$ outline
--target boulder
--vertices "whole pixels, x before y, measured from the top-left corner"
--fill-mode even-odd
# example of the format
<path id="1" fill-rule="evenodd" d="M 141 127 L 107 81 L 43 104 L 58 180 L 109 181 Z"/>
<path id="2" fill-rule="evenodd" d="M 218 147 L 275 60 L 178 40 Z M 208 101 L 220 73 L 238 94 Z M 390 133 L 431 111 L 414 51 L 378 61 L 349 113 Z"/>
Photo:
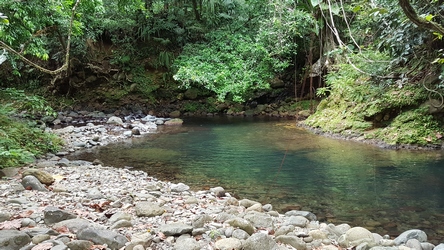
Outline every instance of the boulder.
<path id="1" fill-rule="evenodd" d="M 426 242 L 427 240 L 427 236 L 425 232 L 421 230 L 417 229 L 412 229 L 404 232 L 394 239 L 396 245 L 399 245 L 404 244 L 410 239 L 416 239 L 420 242 Z"/>
<path id="2" fill-rule="evenodd" d="M 167 236 L 175 236 L 190 233 L 192 232 L 193 228 L 192 226 L 181 223 L 171 223 L 169 224 L 165 224 L 159 227 L 159 230 L 164 234 Z"/>
<path id="3" fill-rule="evenodd" d="M 176 243 L 174 247 L 175 250 L 200 250 L 201 248 L 198 242 L 193 238 L 187 235 L 182 235 L 176 239 Z"/>
<path id="4" fill-rule="evenodd" d="M 23 232 L 16 230 L 0 230 L 0 249 L 5 250 L 15 250 L 20 249 L 31 242 L 31 237 L 24 232 Z"/>
<path id="5" fill-rule="evenodd" d="M 124 124 L 122 119 L 120 117 L 114 116 L 110 116 L 112 117 L 109 117 L 106 123 L 109 124 L 118 125 L 122 125 Z"/>
<path id="6" fill-rule="evenodd" d="M 248 220 L 236 217 L 237 218 L 230 219 L 226 221 L 226 223 L 233 227 L 242 229 L 250 235 L 251 235 L 254 233 L 255 229 L 254 227 Z"/>
<path id="7" fill-rule="evenodd" d="M 245 219 L 252 223 L 253 226 L 257 228 L 263 227 L 264 228 L 273 228 L 273 220 L 271 216 L 266 214 L 254 211 L 252 212 L 250 212 L 245 215 L 244 218 Z"/>
<path id="8" fill-rule="evenodd" d="M 76 235 L 79 240 L 86 240 L 94 242 L 96 244 L 107 244 L 108 247 L 112 249 L 120 249 L 125 246 L 125 245 L 128 241 L 126 237 L 115 232 L 110 230 L 99 229 L 93 228 L 86 228 L 79 231 L 78 231 Z"/>
<path id="9" fill-rule="evenodd" d="M 221 239 L 217 241 L 216 241 L 215 245 L 216 249 L 223 250 L 238 250 L 242 249 L 242 243 L 239 239 L 233 238 L 224 238 L 226 239 Z"/>
<path id="10" fill-rule="evenodd" d="M 260 249 L 275 250 L 279 249 L 278 245 L 277 244 L 273 239 L 272 237 L 266 234 L 260 233 L 256 233 L 251 236 L 244 242 L 243 249 L 246 250 L 256 250 Z"/>
<path id="11" fill-rule="evenodd" d="M 362 227 L 354 227 L 352 228 L 351 228 L 344 234 L 339 237 L 338 242 L 342 247 L 355 247 L 361 244 L 362 243 L 375 244 L 373 235 L 370 231 Z"/>
<path id="12" fill-rule="evenodd" d="M 279 242 L 290 245 L 298 250 L 305 250 L 306 248 L 306 243 L 300 238 L 296 236 L 285 235 L 281 235 L 277 237 L 276 236 L 276 241 Z"/>
<path id="13" fill-rule="evenodd" d="M 51 225 L 61 221 L 72 219 L 75 219 L 77 216 L 68 212 L 62 210 L 56 207 L 48 206 L 50 207 L 46 207 L 43 212 L 44 216 L 44 221 L 46 225 Z"/>
<path id="14" fill-rule="evenodd" d="M 302 227 L 300 228 L 306 227 L 306 226 L 309 222 L 310 221 L 306 218 L 302 216 L 291 216 L 288 218 L 286 218 L 283 224 L 284 225 L 292 225 L 296 227 Z"/>
<path id="15" fill-rule="evenodd" d="M 150 202 L 140 202 L 135 205 L 135 211 L 137 216 L 142 217 L 152 217 L 162 215 L 165 211 L 165 209 L 154 203 Z"/>
<path id="16" fill-rule="evenodd" d="M 44 192 L 48 191 L 45 187 L 35 176 L 30 175 L 23 177 L 21 184 L 22 182 L 23 187 L 28 190 L 33 190 L 44 191 Z"/>

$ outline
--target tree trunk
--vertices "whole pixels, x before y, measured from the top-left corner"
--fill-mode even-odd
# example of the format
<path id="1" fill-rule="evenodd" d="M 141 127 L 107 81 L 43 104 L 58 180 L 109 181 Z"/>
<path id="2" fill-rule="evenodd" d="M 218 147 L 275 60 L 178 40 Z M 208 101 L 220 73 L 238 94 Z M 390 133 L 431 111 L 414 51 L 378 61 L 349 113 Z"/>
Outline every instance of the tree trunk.
<path id="1" fill-rule="evenodd" d="M 409 1 L 410 0 L 399 0 L 399 4 L 401 7 L 406 16 L 415 24 L 419 27 L 425 29 L 435 32 L 437 32 L 443 35 L 444 35 L 444 29 L 441 25 L 437 23 L 432 21 L 428 21 L 425 19 L 417 15 L 416 11 L 414 10 Z"/>

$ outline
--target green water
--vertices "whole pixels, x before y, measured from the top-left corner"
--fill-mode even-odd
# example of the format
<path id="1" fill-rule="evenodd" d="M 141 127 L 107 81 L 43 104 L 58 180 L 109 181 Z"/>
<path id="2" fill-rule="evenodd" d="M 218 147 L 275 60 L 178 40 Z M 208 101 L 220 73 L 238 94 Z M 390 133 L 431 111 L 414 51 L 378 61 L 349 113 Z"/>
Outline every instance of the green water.
<path id="1" fill-rule="evenodd" d="M 296 126 L 294 121 L 252 118 L 221 117 L 217 118 L 185 118 L 183 127 L 159 127 L 158 133 L 80 154 L 74 157 L 88 160 L 101 159 L 105 164 L 120 167 L 126 166 L 143 170 L 160 179 L 186 183 L 196 190 L 218 186 L 222 186 L 233 195 L 272 204 L 279 211 L 295 208 L 311 211 L 317 215 L 320 220 L 337 224 L 344 222 L 353 225 L 365 226 L 371 230 L 383 234 L 396 235 L 407 229 L 418 228 L 425 230 L 431 242 L 443 242 L 444 236 L 444 153 L 440 151 L 403 151 L 387 150 L 356 142 L 337 140 L 315 135 Z"/>

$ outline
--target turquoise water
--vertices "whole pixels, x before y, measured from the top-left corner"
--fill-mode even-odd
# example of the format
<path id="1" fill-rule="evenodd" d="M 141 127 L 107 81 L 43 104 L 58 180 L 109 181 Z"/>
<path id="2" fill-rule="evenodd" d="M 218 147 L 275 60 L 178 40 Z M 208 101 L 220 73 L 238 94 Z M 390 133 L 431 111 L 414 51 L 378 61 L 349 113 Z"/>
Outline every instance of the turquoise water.
<path id="1" fill-rule="evenodd" d="M 295 121 L 252 118 L 221 117 L 217 118 L 185 118 L 183 127 L 159 127 L 159 132 L 140 139 L 134 139 L 90 152 L 85 152 L 75 157 L 87 160 L 101 159 L 105 164 L 120 167 L 130 167 L 143 170 L 160 179 L 186 183 L 196 190 L 218 186 L 222 186 L 233 195 L 272 204 L 279 211 L 297 208 L 314 212 L 320 220 L 337 224 L 344 222 L 353 225 L 364 226 L 377 233 L 395 235 L 407 229 L 418 228 L 425 230 L 432 242 L 443 242 L 444 236 L 444 153 L 440 151 L 405 151 L 387 150 L 360 143 L 333 139 L 315 135 L 295 125 Z"/>

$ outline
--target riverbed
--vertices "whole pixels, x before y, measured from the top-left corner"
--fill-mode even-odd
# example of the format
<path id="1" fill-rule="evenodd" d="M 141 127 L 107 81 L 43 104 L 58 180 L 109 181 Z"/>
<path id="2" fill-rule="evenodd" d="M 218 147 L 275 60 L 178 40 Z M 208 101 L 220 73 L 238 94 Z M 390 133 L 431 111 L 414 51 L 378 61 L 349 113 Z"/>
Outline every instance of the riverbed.
<path id="1" fill-rule="evenodd" d="M 70 155 L 71 158 L 90 160 L 99 159 L 109 166 L 122 167 L 142 170 L 160 179 L 186 183 L 196 190 L 217 186 L 222 186 L 228 191 L 236 196 L 273 204 L 276 210 L 283 211 L 297 208 L 314 212 L 321 221 L 365 226 L 371 230 L 383 234 L 397 235 L 407 229 L 416 228 L 424 230 L 433 241 L 442 242 L 444 233 L 444 226 L 441 222 L 444 218 L 444 157 L 442 151 L 413 151 L 384 149 L 362 143 L 328 138 L 316 135 L 297 126 L 295 120 L 287 120 L 268 118 L 214 117 L 210 118 L 184 118 L 184 125 L 175 127 L 160 126 L 156 132 L 139 138 L 133 138 L 111 145 Z"/>

